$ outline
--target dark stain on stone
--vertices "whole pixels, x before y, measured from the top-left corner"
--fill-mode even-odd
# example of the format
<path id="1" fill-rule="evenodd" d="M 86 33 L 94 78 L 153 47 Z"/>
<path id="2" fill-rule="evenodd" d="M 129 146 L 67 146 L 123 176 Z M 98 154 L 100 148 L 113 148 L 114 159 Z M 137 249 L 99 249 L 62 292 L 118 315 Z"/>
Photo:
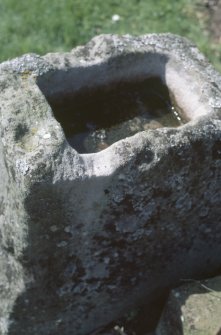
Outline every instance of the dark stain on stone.
<path id="1" fill-rule="evenodd" d="M 12 177 L 13 181 L 16 181 L 16 178 L 15 169 L 11 166 L 9 169 L 11 177 Z"/>
<path id="2" fill-rule="evenodd" d="M 8 253 L 12 255 L 16 254 L 15 253 L 14 246 L 12 241 L 8 241 L 8 243 L 7 247 L 4 247 L 4 250 Z"/>
<path id="3" fill-rule="evenodd" d="M 154 199 L 160 197 L 164 198 L 168 198 L 172 193 L 172 190 L 169 188 L 164 187 L 164 188 L 159 187 L 155 187 L 154 189 L 153 187 L 153 195 L 152 195 Z"/>
<path id="4" fill-rule="evenodd" d="M 5 207 L 4 198 L 5 197 L 1 196 L 0 201 L 0 215 L 4 215 L 5 211 Z"/>
<path id="5" fill-rule="evenodd" d="M 125 195 L 124 199 L 119 203 L 119 205 L 123 213 L 132 214 L 135 212 L 133 206 L 133 197 L 130 195 Z"/>
<path id="6" fill-rule="evenodd" d="M 65 259 L 61 258 L 60 259 L 51 257 L 46 260 L 45 259 L 41 265 L 43 268 L 47 269 L 47 275 L 44 277 L 47 278 L 46 283 L 46 287 L 48 290 L 61 288 L 61 287 L 66 284 L 68 279 L 72 281 L 73 282 L 79 282 L 84 275 L 85 275 L 85 271 L 83 267 L 79 258 L 75 256 L 69 256 Z"/>
<path id="7" fill-rule="evenodd" d="M 217 140 L 214 144 L 212 148 L 212 157 L 214 160 L 218 160 L 221 159 L 221 141 L 219 140 Z"/>
<path id="8" fill-rule="evenodd" d="M 20 141 L 28 132 L 28 128 L 27 125 L 21 123 L 19 124 L 18 124 L 15 130 L 14 138 L 16 142 Z"/>
<path id="9" fill-rule="evenodd" d="M 111 233 L 116 233 L 116 225 L 113 223 L 115 222 L 111 223 L 107 223 L 105 226 L 105 229 L 109 231 Z"/>
<path id="10" fill-rule="evenodd" d="M 142 163 L 146 163 L 146 164 L 151 162 L 154 158 L 154 152 L 152 150 L 148 149 L 146 149 L 145 152 L 143 152 L 139 154 L 137 154 L 135 162 L 134 161 L 135 166 L 138 166 L 142 164 Z"/>
<path id="11" fill-rule="evenodd" d="M 203 162 L 206 158 L 205 147 L 203 142 L 199 140 L 196 140 L 192 142 L 192 146 L 194 153 L 193 159 L 198 160 L 201 162 Z"/>

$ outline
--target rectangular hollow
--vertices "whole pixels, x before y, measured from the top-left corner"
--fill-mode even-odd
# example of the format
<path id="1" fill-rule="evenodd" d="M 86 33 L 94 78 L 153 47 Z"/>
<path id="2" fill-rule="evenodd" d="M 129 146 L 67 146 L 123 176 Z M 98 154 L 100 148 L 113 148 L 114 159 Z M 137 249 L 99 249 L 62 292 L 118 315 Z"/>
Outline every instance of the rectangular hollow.
<path id="1" fill-rule="evenodd" d="M 82 66 L 76 66 L 67 70 L 57 70 L 42 77 L 38 78 L 38 85 L 48 101 L 53 111 L 55 118 L 60 122 L 69 143 L 80 153 L 93 153 L 104 149 L 113 143 L 126 137 L 131 136 L 137 132 L 162 127 L 177 127 L 205 112 L 195 94 L 199 88 L 189 90 L 189 74 L 177 63 L 170 59 L 164 54 L 150 52 L 124 55 L 111 58 L 104 62 Z"/>

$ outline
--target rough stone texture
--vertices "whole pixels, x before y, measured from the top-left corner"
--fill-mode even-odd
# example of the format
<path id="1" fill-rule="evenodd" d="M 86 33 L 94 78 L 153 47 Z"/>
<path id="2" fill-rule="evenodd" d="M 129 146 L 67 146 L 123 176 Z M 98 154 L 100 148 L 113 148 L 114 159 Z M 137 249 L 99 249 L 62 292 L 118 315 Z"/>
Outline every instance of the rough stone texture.
<path id="1" fill-rule="evenodd" d="M 85 46 L 76 48 L 69 53 L 49 54 L 43 57 L 36 55 L 26 55 L 0 65 L 1 160 L 0 197 L 0 335 L 85 335 L 122 315 L 126 311 L 145 301 L 150 301 L 166 287 L 176 285 L 180 279 L 211 274 L 221 268 L 221 177 L 220 173 L 221 157 L 221 77 L 207 62 L 203 55 L 187 40 L 170 34 L 154 35 L 137 37 L 98 36 Z M 61 125 L 56 120 L 48 102 L 61 100 L 77 91 L 125 80 L 134 80 L 153 76 L 162 78 L 189 122 L 178 128 L 166 128 L 144 131 L 120 141 L 96 154 L 78 154 L 66 141 Z"/>
<path id="2" fill-rule="evenodd" d="M 217 335 L 221 334 L 221 277 L 216 277 L 214 278 L 202 281 L 196 281 L 185 285 L 171 291 L 171 293 L 156 331 L 156 335 Z"/>

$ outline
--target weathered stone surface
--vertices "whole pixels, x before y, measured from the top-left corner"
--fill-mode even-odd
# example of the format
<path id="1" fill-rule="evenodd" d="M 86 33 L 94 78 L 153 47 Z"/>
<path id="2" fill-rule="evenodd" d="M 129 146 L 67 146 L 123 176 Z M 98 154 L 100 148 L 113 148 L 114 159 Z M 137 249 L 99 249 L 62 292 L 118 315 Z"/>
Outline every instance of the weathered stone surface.
<path id="1" fill-rule="evenodd" d="M 125 36 L 121 37 L 109 35 L 96 37 L 85 46 L 76 48 L 69 53 L 49 54 L 45 56 L 29 55 L 0 64 L 1 159 L 0 254 L 0 334 L 5 335 L 52 335 L 85 335 L 116 318 L 126 311 L 143 302 L 150 301 L 166 287 L 176 285 L 181 278 L 207 275 L 218 270 L 221 262 L 221 197 L 220 193 L 221 137 L 221 77 L 190 42 L 182 38 L 168 34 L 154 35 L 138 37 Z M 137 81 L 158 76 L 164 82 L 179 107 L 180 117 L 190 121 L 177 128 L 162 128 L 144 131 L 119 141 L 102 151 L 92 154 L 80 154 L 72 148 L 66 139 L 61 125 L 66 116 L 61 104 L 77 93 L 92 90 L 124 81 Z M 54 118 L 55 106 L 59 106 L 61 112 L 57 116 L 61 124 Z"/>
<path id="2" fill-rule="evenodd" d="M 172 335 L 170 334 L 179 335 L 219 335 L 221 331 L 221 277 L 217 277 L 202 281 L 193 281 L 176 289 L 172 290 L 162 316 L 156 331 L 156 335 Z"/>

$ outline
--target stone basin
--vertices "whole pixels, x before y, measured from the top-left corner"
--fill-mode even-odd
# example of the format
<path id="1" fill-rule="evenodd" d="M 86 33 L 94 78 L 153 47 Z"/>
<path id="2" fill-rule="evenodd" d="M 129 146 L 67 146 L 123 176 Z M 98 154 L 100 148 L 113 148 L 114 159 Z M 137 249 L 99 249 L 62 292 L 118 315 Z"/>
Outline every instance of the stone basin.
<path id="1" fill-rule="evenodd" d="M 138 37 L 107 35 L 95 37 L 87 45 L 78 47 L 67 53 L 55 53 L 42 56 L 30 54 L 0 64 L 1 137 L 0 146 L 1 195 L 0 218 L 0 335 L 87 335 L 129 311 L 144 303 L 150 307 L 168 288 L 178 285 L 184 278 L 199 278 L 217 273 L 221 270 L 221 174 L 221 77 L 192 43 L 183 38 L 169 34 L 152 34 Z"/>
<path id="2" fill-rule="evenodd" d="M 186 71 L 179 62 L 172 61 L 166 53 L 154 52 L 153 48 L 145 48 L 138 51 L 131 50 L 118 52 L 113 45 L 112 57 L 104 58 L 85 69 L 84 59 L 80 59 L 80 66 L 75 64 L 71 70 L 66 71 L 62 69 L 47 75 L 47 81 L 43 75 L 37 82 L 40 88 L 50 104 L 56 118 L 62 126 L 69 144 L 80 153 L 93 153 L 105 149 L 118 140 L 131 136 L 137 132 L 164 127 L 176 127 L 207 113 L 203 101 L 203 93 L 193 80 L 191 72 Z M 95 38 L 93 43 L 97 44 Z"/>
<path id="3" fill-rule="evenodd" d="M 96 87 L 96 83 L 93 88 L 83 88 L 78 91 L 68 95 L 60 93 L 54 97 L 46 94 L 48 100 L 57 119 L 61 124 L 64 130 L 67 139 L 70 145 L 80 153 L 94 153 L 103 150 L 119 140 L 143 131 L 150 129 L 156 129 L 164 126 L 171 127 L 176 127 L 184 123 L 184 117 L 181 117 L 172 104 L 167 87 L 163 83 L 160 78 L 152 77 L 143 80 L 135 77 L 135 79 L 130 81 L 124 81 L 123 78 L 119 81 Z M 93 81 L 93 77 L 88 80 Z"/>

